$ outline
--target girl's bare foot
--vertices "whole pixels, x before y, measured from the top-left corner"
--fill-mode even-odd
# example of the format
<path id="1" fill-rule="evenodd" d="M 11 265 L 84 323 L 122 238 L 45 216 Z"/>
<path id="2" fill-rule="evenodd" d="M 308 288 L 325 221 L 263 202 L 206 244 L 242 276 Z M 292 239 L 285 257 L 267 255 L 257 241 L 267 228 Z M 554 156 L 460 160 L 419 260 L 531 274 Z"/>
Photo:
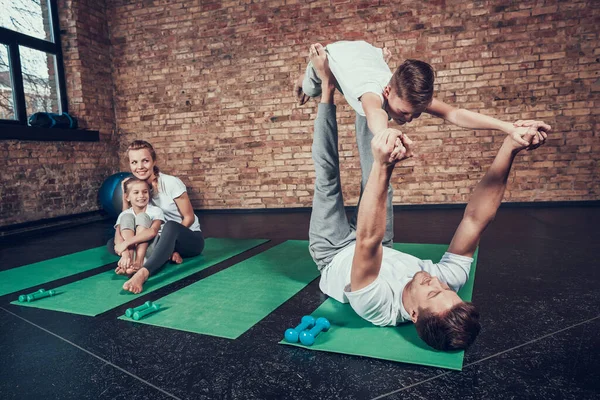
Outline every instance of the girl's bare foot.
<path id="1" fill-rule="evenodd" d="M 181 256 L 178 252 L 173 252 L 171 259 L 172 262 L 176 264 L 180 264 L 184 261 L 183 260 Z"/>
<path id="2" fill-rule="evenodd" d="M 300 105 L 304 105 L 311 98 L 303 92 L 302 85 L 304 78 L 304 74 L 301 74 L 295 83 L 295 94 L 298 100 L 298 104 Z"/>
<path id="3" fill-rule="evenodd" d="M 116 269 L 115 268 L 115 273 L 119 275 L 127 275 L 126 271 L 131 265 L 131 259 L 128 252 L 126 251 L 124 252 L 123 252 L 119 261 L 118 260 L 118 265 Z"/>
<path id="4" fill-rule="evenodd" d="M 126 282 L 124 283 L 123 288 L 124 290 L 129 291 L 135 294 L 140 293 L 143 289 L 143 285 L 149 277 L 149 271 L 145 268 L 141 268 Z"/>
<path id="5" fill-rule="evenodd" d="M 139 261 L 136 259 L 129 268 L 126 269 L 126 274 L 129 275 L 135 274 L 138 271 L 142 268 L 142 260 L 139 260 Z"/>
<path id="6" fill-rule="evenodd" d="M 382 49 L 384 61 L 387 63 L 388 63 L 392 56 L 392 54 L 390 50 L 386 47 L 385 47 Z"/>

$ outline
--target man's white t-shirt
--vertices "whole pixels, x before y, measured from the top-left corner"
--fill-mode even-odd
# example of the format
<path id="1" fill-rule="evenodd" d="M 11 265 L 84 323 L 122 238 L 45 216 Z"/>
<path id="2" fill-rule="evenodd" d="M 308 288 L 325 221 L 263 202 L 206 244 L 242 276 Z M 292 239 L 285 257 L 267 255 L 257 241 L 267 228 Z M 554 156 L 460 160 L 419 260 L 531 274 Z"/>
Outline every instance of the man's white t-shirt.
<path id="1" fill-rule="evenodd" d="M 342 41 L 329 44 L 325 48 L 328 55 L 329 66 L 338 83 L 343 94 L 350 106 L 361 116 L 366 116 L 359 98 L 366 93 L 374 93 L 380 96 L 383 105 L 383 90 L 389 83 L 393 74 L 384 59 L 382 49 L 363 41 Z"/>
<path id="2" fill-rule="evenodd" d="M 418 271 L 425 271 L 447 283 L 452 290 L 457 291 L 465 284 L 468 279 L 472 258 L 449 253 L 445 254 L 439 262 L 434 264 L 431 260 L 422 260 L 413 256 L 384 246 L 380 272 L 377 278 L 369 285 L 357 291 L 351 291 L 350 286 L 351 269 L 356 244 L 352 244 L 341 251 L 335 256 L 330 264 L 321 271 L 320 289 L 329 296 L 343 303 L 349 303 L 358 315 L 375 325 L 382 326 L 391 326 L 412 320 L 402 303 L 402 294 L 405 287 Z"/>
<path id="3" fill-rule="evenodd" d="M 145 213 L 150 217 L 151 221 L 160 220 L 164 222 L 165 220 L 165 216 L 161 208 L 155 206 L 149 203 L 146 208 Z M 115 224 L 114 228 L 116 229 L 120 224 L 121 219 L 123 215 L 127 214 L 131 214 L 136 215 L 132 207 L 120 213 Z M 161 226 L 162 228 L 162 223 Z"/>
<path id="4" fill-rule="evenodd" d="M 165 215 L 166 221 L 173 221 L 181 223 L 183 219 L 181 214 L 174 200 L 179 197 L 187 191 L 185 184 L 178 178 L 161 172 L 158 176 L 158 193 L 152 199 L 153 204 L 161 208 Z M 193 231 L 201 231 L 199 221 L 196 215 L 194 213 L 194 223 L 188 228 Z"/>

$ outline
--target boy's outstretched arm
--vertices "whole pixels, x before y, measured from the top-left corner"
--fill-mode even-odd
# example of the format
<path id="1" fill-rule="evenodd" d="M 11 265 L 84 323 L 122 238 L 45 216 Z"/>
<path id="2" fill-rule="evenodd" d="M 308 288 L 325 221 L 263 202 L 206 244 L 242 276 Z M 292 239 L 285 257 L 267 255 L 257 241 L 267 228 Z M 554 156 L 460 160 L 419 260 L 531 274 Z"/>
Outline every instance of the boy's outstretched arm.
<path id="1" fill-rule="evenodd" d="M 524 146 L 530 144 L 535 146 L 545 141 L 547 137 L 547 132 L 551 131 L 551 126 L 540 121 L 530 121 L 536 123 L 538 128 L 538 132 L 531 143 L 529 143 L 522 137 L 525 131 L 514 124 L 502 121 L 495 118 L 464 109 L 456 108 L 444 102 L 434 98 L 431 104 L 426 110 L 427 113 L 441 118 L 453 124 L 464 128 L 473 129 L 493 129 L 502 131 L 511 136 L 515 141 Z"/>
<path id="2" fill-rule="evenodd" d="M 366 93 L 361 96 L 360 100 L 366 117 L 368 126 L 370 130 L 374 135 L 388 128 L 388 115 L 384 109 L 383 111 L 381 98 L 378 94 L 372 93 Z"/>

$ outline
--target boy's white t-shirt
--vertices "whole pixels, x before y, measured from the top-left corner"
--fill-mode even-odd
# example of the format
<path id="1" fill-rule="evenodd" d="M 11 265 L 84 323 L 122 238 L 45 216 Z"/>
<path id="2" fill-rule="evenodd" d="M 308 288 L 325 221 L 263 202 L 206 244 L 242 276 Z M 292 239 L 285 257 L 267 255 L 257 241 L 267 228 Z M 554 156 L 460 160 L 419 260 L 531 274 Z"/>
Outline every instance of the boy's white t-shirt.
<path id="1" fill-rule="evenodd" d="M 149 203 L 146 208 L 145 213 L 150 217 L 151 221 L 160 220 L 164 222 L 165 220 L 165 216 L 161 208 L 155 206 Z M 118 225 L 119 225 L 123 215 L 127 214 L 131 214 L 136 215 L 132 207 L 120 213 L 115 224 L 114 228 L 116 229 Z M 162 223 L 161 226 L 162 228 Z"/>
<path id="2" fill-rule="evenodd" d="M 181 214 L 174 200 L 187 191 L 185 184 L 178 178 L 161 172 L 158 176 L 158 193 L 152 199 L 153 204 L 161 208 L 165 215 L 166 221 L 173 221 L 181 223 L 183 219 Z M 198 218 L 194 213 L 194 223 L 188 228 L 193 231 L 201 231 L 201 230 Z"/>
<path id="3" fill-rule="evenodd" d="M 352 263 L 356 244 L 352 244 L 341 251 L 335 256 L 330 264 L 321 271 L 320 289 L 329 296 L 343 303 L 349 303 L 358 315 L 375 325 L 382 326 L 392 326 L 412 320 L 402 303 L 402 294 L 405 287 L 418 271 L 425 271 L 447 283 L 452 290 L 457 291 L 467 282 L 473 258 L 446 253 L 440 262 L 435 264 L 430 260 L 422 260 L 413 256 L 384 246 L 380 272 L 377 278 L 369 285 L 357 291 L 350 291 L 350 280 Z"/>
<path id="4" fill-rule="evenodd" d="M 328 44 L 325 49 L 328 54 L 329 66 L 350 106 L 361 116 L 365 116 L 362 104 L 359 99 L 366 93 L 374 93 L 380 96 L 383 105 L 384 99 L 382 93 L 391 80 L 393 74 L 384 59 L 382 49 L 363 41 L 342 41 Z"/>

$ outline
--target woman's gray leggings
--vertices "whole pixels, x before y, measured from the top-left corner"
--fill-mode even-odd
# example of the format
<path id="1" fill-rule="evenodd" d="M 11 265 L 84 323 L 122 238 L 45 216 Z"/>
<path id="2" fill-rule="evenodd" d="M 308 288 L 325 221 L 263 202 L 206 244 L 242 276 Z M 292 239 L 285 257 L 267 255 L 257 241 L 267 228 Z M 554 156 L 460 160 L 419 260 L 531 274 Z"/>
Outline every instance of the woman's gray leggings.
<path id="1" fill-rule="evenodd" d="M 201 231 L 193 231 L 178 222 L 172 221 L 167 221 L 163 227 L 162 231 L 152 253 L 143 265 L 149 272 L 151 276 L 158 271 L 166 262 L 170 260 L 173 252 L 176 251 L 184 258 L 196 256 L 200 255 L 204 248 L 204 239 Z M 114 255 L 114 237 L 107 242 L 108 251 Z"/>

